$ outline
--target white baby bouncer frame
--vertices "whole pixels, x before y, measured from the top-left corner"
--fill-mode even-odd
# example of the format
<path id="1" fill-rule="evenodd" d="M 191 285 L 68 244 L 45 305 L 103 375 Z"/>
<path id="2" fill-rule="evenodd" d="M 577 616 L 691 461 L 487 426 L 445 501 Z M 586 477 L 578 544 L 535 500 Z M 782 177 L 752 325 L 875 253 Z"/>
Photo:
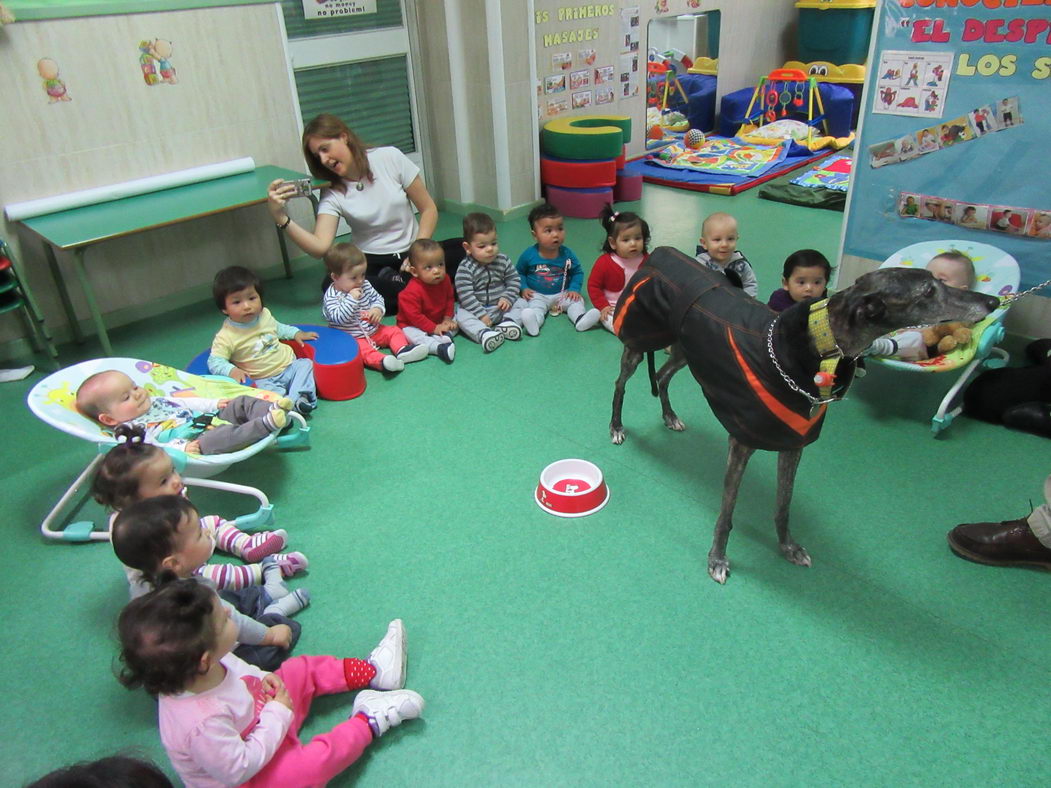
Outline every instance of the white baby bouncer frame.
<path id="1" fill-rule="evenodd" d="M 44 422 L 68 434 L 96 445 L 96 453 L 51 509 L 39 527 L 44 538 L 71 542 L 106 541 L 110 539 L 109 527 L 97 529 L 92 521 L 79 521 L 61 525 L 71 502 L 79 501 L 82 491 L 90 481 L 104 456 L 116 443 L 111 433 L 78 412 L 75 407 L 75 393 L 81 382 L 94 373 L 114 369 L 124 372 L 153 395 L 228 398 L 245 394 L 276 400 L 278 394 L 240 385 L 228 378 L 194 375 L 149 361 L 127 358 L 102 358 L 79 363 L 53 373 L 37 383 L 28 394 L 27 403 L 31 411 Z M 251 530 L 267 526 L 274 521 L 273 507 L 266 495 L 258 488 L 207 478 L 220 474 L 232 465 L 255 455 L 272 444 L 284 449 L 303 447 L 309 444 L 309 428 L 301 415 L 291 411 L 292 427 L 282 435 L 273 434 L 237 452 L 203 456 L 167 449 L 180 473 L 189 474 L 183 480 L 186 485 L 220 490 L 254 497 L 258 503 L 256 511 L 237 517 L 234 522 L 240 530 Z"/>

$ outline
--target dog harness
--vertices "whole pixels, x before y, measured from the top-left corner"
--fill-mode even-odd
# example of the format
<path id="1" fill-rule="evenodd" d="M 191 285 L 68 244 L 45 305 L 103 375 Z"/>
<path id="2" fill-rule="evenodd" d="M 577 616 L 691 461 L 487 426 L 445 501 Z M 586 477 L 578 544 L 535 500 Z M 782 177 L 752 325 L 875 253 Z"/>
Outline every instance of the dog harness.
<path id="1" fill-rule="evenodd" d="M 818 301 L 810 322 L 822 338 L 814 338 L 820 355 L 829 358 L 819 374 L 820 380 L 792 380 L 779 369 L 767 338 L 777 314 L 730 284 L 725 276 L 707 269 L 679 251 L 664 246 L 655 250 L 629 283 L 615 310 L 614 331 L 627 347 L 640 353 L 652 352 L 677 342 L 681 345 L 689 368 L 722 426 L 738 441 L 753 448 L 775 451 L 800 449 L 819 437 L 828 400 L 846 387 L 834 377 L 841 355 L 828 328 L 826 305 Z M 840 374 L 847 386 L 852 378 L 853 365 L 850 361 Z"/>

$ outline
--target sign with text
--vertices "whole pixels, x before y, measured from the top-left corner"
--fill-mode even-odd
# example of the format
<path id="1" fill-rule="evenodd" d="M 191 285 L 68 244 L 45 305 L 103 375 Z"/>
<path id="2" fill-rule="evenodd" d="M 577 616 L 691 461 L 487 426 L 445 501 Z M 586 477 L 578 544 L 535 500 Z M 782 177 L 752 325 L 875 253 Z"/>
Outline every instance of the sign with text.
<path id="1" fill-rule="evenodd" d="M 303 0 L 304 18 L 308 20 L 315 19 L 324 19 L 348 16 L 376 13 L 376 0 Z"/>

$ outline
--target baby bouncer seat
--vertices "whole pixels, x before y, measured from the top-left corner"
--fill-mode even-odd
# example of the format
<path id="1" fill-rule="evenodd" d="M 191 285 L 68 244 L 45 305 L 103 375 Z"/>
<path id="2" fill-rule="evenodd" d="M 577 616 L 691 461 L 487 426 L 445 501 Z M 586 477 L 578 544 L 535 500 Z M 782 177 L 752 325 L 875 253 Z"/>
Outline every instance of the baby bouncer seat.
<path id="1" fill-rule="evenodd" d="M 873 357 L 874 361 L 900 371 L 918 373 L 956 372 L 958 376 L 943 398 L 931 422 L 932 433 L 936 436 L 949 426 L 962 409 L 962 392 L 970 378 L 981 369 L 1001 367 L 1007 363 L 1010 354 L 997 346 L 1006 333 L 1003 324 L 1010 302 L 1002 302 L 1000 307 L 972 327 L 971 341 L 946 354 L 918 361 Z M 907 267 L 924 268 L 935 255 L 952 250 L 962 252 L 971 258 L 975 271 L 975 291 L 1004 298 L 1018 292 L 1020 273 L 1017 262 L 1012 255 L 994 246 L 979 242 L 959 240 L 935 240 L 912 244 L 891 255 L 880 267 Z"/>
<path id="2" fill-rule="evenodd" d="M 154 396 L 181 397 L 230 398 L 245 394 L 275 401 L 280 394 L 242 386 L 230 379 L 194 375 L 157 363 L 131 358 L 101 358 L 79 363 L 53 373 L 36 384 L 28 394 L 27 403 L 31 411 L 44 422 L 72 436 L 95 444 L 96 454 L 53 507 L 40 526 L 45 538 L 76 542 L 110 540 L 108 527 L 98 531 L 90 520 L 73 522 L 60 529 L 55 528 L 68 504 L 77 497 L 85 482 L 89 482 L 104 456 L 117 443 L 110 431 L 79 413 L 75 406 L 76 390 L 85 379 L 96 372 L 114 369 L 123 372 Z M 185 485 L 211 488 L 251 496 L 259 502 L 257 511 L 236 518 L 237 527 L 246 531 L 273 523 L 273 508 L 265 494 L 256 488 L 207 478 L 220 474 L 232 465 L 255 455 L 274 443 L 281 449 L 308 446 L 310 429 L 299 413 L 291 412 L 292 425 L 283 435 L 271 434 L 251 445 L 235 452 L 212 455 L 194 455 L 166 448 L 178 470 L 187 474 Z"/>

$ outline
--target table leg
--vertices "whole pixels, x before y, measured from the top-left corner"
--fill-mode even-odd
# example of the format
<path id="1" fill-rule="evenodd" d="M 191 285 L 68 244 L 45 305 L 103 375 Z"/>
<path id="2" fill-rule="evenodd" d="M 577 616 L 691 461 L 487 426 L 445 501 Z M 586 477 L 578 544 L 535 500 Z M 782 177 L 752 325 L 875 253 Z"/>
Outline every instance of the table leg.
<path id="1" fill-rule="evenodd" d="M 109 339 L 104 320 L 100 311 L 83 262 L 84 247 L 75 249 L 73 254 L 74 264 L 85 297 L 95 324 L 99 340 L 105 356 L 113 356 L 113 351 Z"/>
<path id="2" fill-rule="evenodd" d="M 75 340 L 79 344 L 84 343 L 84 336 L 81 330 L 63 277 L 60 270 L 53 248 L 50 243 L 44 242 L 45 254 L 69 324 Z"/>
<path id="3" fill-rule="evenodd" d="M 284 231 L 279 228 L 276 230 L 283 261 L 286 278 L 292 278 L 293 274 L 291 268 Z"/>

